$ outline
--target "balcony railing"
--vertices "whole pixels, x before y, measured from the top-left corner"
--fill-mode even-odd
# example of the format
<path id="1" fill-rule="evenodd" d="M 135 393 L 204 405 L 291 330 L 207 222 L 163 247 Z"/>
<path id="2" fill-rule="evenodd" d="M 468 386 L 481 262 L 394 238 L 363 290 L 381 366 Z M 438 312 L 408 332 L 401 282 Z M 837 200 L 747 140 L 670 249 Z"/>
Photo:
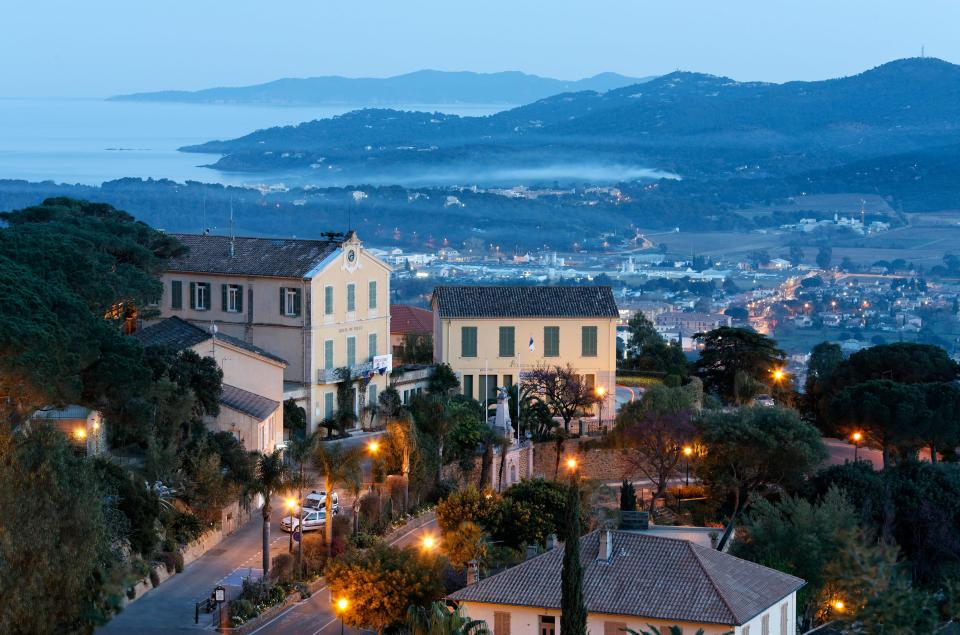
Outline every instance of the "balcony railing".
<path id="1" fill-rule="evenodd" d="M 317 384 L 333 384 L 340 381 L 339 368 L 331 369 L 319 369 Z M 375 372 L 372 360 L 364 363 L 356 365 L 350 368 L 351 379 L 356 379 L 368 376 L 371 372 Z"/>

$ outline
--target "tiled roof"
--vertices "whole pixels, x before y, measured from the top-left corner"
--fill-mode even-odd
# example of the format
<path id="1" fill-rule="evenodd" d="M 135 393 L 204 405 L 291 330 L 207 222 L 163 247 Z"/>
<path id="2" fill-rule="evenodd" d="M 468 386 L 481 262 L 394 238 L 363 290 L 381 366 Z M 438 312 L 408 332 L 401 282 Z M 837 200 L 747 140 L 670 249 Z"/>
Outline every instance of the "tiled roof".
<path id="1" fill-rule="evenodd" d="M 390 306 L 390 329 L 391 333 L 399 334 L 432 332 L 433 326 L 433 314 L 431 311 L 409 305 L 394 304 Z"/>
<path id="2" fill-rule="evenodd" d="M 687 541 L 648 535 L 639 532 L 613 531 L 612 557 L 608 560 L 597 559 L 600 532 L 593 532 L 581 538 L 581 559 L 584 569 L 583 591 L 588 612 L 641 617 L 651 619 L 740 626 L 804 585 L 804 580 Z M 560 609 L 563 550 L 561 546 L 513 568 L 448 595 L 450 600 Z"/>
<path id="3" fill-rule="evenodd" d="M 145 348 L 152 347 L 166 347 L 175 350 L 183 350 L 212 339 L 212 333 L 175 316 L 173 316 L 134 332 L 132 336 L 140 341 Z M 285 365 L 288 365 L 285 360 L 257 346 L 231 336 L 221 333 L 217 333 L 217 340 Z"/>
<path id="4" fill-rule="evenodd" d="M 554 317 L 591 317 L 618 318 L 619 314 L 610 286 L 440 286 L 435 289 L 433 297 L 434 306 L 441 318 Z"/>
<path id="5" fill-rule="evenodd" d="M 281 239 L 238 237 L 234 239 L 234 256 L 230 256 L 230 237 L 226 236 L 186 234 L 171 234 L 190 249 L 185 256 L 171 261 L 168 266 L 169 271 L 292 278 L 302 278 L 339 247 L 340 242 L 321 240 Z"/>
<path id="6" fill-rule="evenodd" d="M 220 404 L 233 410 L 253 417 L 262 421 L 268 417 L 280 406 L 279 402 L 233 386 L 223 384 L 220 399 Z"/>

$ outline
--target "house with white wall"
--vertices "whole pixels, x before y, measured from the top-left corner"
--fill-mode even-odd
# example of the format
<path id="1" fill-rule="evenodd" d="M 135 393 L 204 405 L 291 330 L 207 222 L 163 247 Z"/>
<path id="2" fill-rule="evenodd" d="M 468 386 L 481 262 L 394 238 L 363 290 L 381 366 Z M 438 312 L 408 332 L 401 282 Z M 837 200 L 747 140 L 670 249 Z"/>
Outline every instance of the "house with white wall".
<path id="1" fill-rule="evenodd" d="M 705 635 L 794 635 L 796 631 L 796 592 L 806 584 L 803 580 L 686 540 L 662 537 L 638 531 L 598 530 L 580 538 L 584 601 L 588 612 L 587 631 L 593 635 L 624 635 L 624 629 L 648 630 L 651 625 L 665 633 L 670 626 L 680 626 L 686 634 L 702 629 Z M 560 635 L 561 577 L 564 550 L 562 545 L 503 572 L 473 583 L 446 598 L 462 607 L 471 619 L 483 620 L 495 635 Z"/>

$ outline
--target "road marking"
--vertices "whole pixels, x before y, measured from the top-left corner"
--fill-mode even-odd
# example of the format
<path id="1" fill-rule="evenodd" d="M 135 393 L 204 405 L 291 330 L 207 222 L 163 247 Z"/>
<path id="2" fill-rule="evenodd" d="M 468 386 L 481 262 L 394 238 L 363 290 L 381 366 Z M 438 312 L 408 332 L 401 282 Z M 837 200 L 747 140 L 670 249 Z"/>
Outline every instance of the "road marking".
<path id="1" fill-rule="evenodd" d="M 312 633 L 312 635 L 317 635 L 330 625 L 337 621 L 337 618 L 332 619 L 317 630 Z"/>

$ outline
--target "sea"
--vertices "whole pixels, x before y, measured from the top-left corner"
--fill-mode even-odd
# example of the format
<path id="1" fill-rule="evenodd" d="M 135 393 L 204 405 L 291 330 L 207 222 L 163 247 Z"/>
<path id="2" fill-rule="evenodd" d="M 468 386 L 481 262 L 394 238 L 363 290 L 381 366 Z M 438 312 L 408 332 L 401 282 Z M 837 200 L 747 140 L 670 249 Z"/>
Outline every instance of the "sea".
<path id="1" fill-rule="evenodd" d="M 254 186 L 271 180 L 265 176 L 222 172 L 201 166 L 217 161 L 220 156 L 178 152 L 176 148 L 216 139 L 232 139 L 260 129 L 337 116 L 363 106 L 287 106 L 110 101 L 102 99 L 0 98 L 0 178 L 91 185 L 126 177 L 134 177 Z M 381 107 L 472 116 L 491 114 L 510 106 L 399 104 Z"/>

